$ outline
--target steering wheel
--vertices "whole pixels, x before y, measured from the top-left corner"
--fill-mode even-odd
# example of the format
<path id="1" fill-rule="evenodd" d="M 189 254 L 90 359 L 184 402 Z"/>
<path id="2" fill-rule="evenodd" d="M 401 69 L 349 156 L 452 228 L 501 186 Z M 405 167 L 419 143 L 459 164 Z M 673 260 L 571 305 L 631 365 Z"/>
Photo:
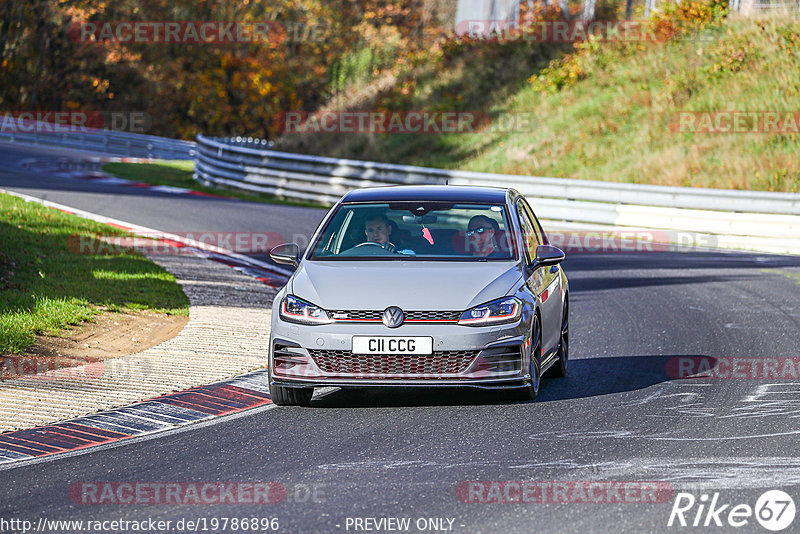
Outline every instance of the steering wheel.
<path id="1" fill-rule="evenodd" d="M 385 243 L 387 244 L 382 244 L 375 242 L 367 241 L 369 242 L 364 242 L 357 245 L 352 248 L 356 248 L 364 246 L 375 246 L 381 248 L 385 250 L 392 251 L 396 250 L 396 246 L 390 242 Z"/>
<path id="2" fill-rule="evenodd" d="M 339 256 L 378 256 L 396 254 L 396 246 L 392 243 L 388 243 L 384 245 L 374 242 L 363 242 L 348 249 L 340 253 Z"/>

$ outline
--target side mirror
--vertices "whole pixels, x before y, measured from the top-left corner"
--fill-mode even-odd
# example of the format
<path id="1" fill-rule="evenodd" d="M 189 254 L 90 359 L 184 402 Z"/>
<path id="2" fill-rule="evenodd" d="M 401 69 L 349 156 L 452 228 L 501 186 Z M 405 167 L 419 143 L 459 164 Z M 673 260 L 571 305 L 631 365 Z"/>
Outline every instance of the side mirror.
<path id="1" fill-rule="evenodd" d="M 563 261 L 565 258 L 565 253 L 557 247 L 549 245 L 539 245 L 536 249 L 536 256 L 532 266 L 534 267 L 556 265 Z"/>
<path id="2" fill-rule="evenodd" d="M 294 243 L 287 244 L 282 244 L 275 247 L 270 250 L 270 258 L 277 263 L 286 264 L 296 266 L 299 264 L 300 253 L 300 249 L 298 245 Z"/>

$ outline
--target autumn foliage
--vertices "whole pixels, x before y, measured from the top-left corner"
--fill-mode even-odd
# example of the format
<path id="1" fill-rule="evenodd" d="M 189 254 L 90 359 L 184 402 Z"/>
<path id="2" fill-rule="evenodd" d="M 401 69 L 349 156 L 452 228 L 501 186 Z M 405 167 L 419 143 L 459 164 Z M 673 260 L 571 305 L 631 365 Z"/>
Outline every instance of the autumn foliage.
<path id="1" fill-rule="evenodd" d="M 423 1 L 367 0 L 254 0 L 198 2 L 194 0 L 54 0 L 33 2 L 8 1 L 0 6 L 0 113 L 16 113 L 27 110 L 145 111 L 153 122 L 147 132 L 189 139 L 199 132 L 221 135 L 273 136 L 276 127 L 272 118 L 284 111 L 316 109 L 348 75 L 354 51 L 365 49 L 389 35 L 398 47 L 408 51 L 424 47 L 425 34 Z M 179 42 L 82 42 L 74 37 L 75 24 L 125 21 L 229 21 L 241 24 L 267 22 L 281 29 L 280 38 L 257 42 L 215 43 Z M 371 58 L 365 65 L 372 68 Z"/>

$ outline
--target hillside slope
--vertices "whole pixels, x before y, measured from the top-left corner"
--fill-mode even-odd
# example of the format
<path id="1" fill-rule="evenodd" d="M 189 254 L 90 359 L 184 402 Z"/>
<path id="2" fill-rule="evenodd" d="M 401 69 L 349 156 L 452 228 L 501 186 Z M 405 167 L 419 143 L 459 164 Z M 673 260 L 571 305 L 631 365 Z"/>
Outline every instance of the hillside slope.
<path id="1" fill-rule="evenodd" d="M 431 50 L 428 59 L 397 75 L 396 83 L 350 105 L 350 109 L 393 110 L 465 110 L 491 112 L 504 121 L 516 113 L 533 113 L 535 126 L 527 131 L 430 134 L 382 134 L 366 133 L 283 135 L 277 144 L 280 149 L 332 156 L 493 172 L 655 184 L 800 192 L 800 23 L 790 19 L 752 20 L 708 16 L 708 4 L 683 2 L 680 12 L 662 13 L 655 23 L 675 29 L 675 18 L 699 16 L 687 10 L 697 8 L 702 19 L 655 42 L 588 41 L 575 45 L 514 43 L 450 43 Z M 767 133 L 681 132 L 681 119 L 701 121 L 711 118 L 724 128 L 729 112 L 777 112 L 777 122 Z M 754 117 L 745 114 L 739 129 L 752 128 Z"/>

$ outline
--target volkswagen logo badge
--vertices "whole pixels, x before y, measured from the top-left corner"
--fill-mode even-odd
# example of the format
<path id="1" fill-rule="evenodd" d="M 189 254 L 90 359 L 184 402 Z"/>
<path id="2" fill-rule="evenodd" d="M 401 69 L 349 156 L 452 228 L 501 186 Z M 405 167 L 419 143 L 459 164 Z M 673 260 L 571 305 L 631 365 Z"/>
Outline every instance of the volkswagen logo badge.
<path id="1" fill-rule="evenodd" d="M 393 306 L 384 310 L 382 317 L 382 321 L 384 325 L 390 328 L 396 328 L 400 326 L 404 323 L 405 317 L 403 311 L 397 307 Z"/>

